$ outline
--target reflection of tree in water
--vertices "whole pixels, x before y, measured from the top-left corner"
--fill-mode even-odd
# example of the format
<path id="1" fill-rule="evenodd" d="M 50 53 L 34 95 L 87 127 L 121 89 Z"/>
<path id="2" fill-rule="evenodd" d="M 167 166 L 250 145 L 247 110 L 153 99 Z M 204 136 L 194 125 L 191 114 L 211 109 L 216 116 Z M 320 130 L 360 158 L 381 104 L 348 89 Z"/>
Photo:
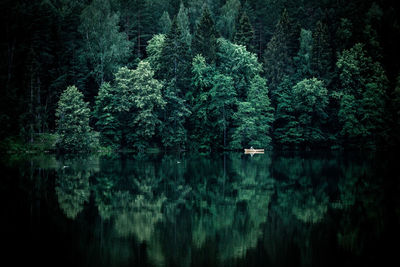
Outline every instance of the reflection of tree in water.
<path id="1" fill-rule="evenodd" d="M 234 260 L 232 259 L 243 257 L 249 249 L 255 248 L 262 234 L 261 226 L 266 220 L 268 213 L 268 208 L 272 193 L 273 182 L 269 175 L 270 160 L 268 156 L 256 157 L 249 159 L 242 159 L 240 155 L 233 155 L 219 163 L 223 166 L 227 165 L 226 168 L 220 168 L 221 172 L 219 177 L 215 177 L 215 181 L 209 180 L 209 185 L 206 190 L 202 189 L 204 193 L 199 195 L 200 213 L 195 213 L 192 219 L 193 227 L 192 232 L 193 244 L 198 249 L 210 242 L 217 243 L 218 257 L 221 261 Z M 210 198 L 210 202 L 204 201 Z"/>
<path id="2" fill-rule="evenodd" d="M 87 204 L 90 194 L 89 181 L 89 177 L 88 173 L 83 171 L 68 173 L 68 170 L 63 173 L 59 173 L 56 184 L 56 188 L 55 188 L 60 208 L 62 209 L 64 213 L 68 218 L 75 219 L 78 214 L 83 210 L 85 202 Z"/>
<path id="3" fill-rule="evenodd" d="M 58 176 L 57 177 L 55 189 L 60 207 L 68 218 L 75 219 L 78 214 L 83 210 L 84 204 L 88 202 L 90 194 L 89 179 L 91 173 L 98 171 L 98 158 L 94 157 L 86 157 L 82 158 L 78 157 L 71 157 L 67 158 L 62 158 L 58 160 L 60 166 L 57 171 Z"/>
<path id="4" fill-rule="evenodd" d="M 384 210 L 385 206 L 384 201 L 384 176 L 389 173 L 386 169 L 387 163 L 373 157 L 366 159 L 362 156 L 362 160 L 358 159 L 354 159 L 350 161 L 343 162 L 342 175 L 338 183 L 338 187 L 340 192 L 340 200 L 333 206 L 342 213 L 339 230 L 337 236 L 338 243 L 343 249 L 356 255 L 360 255 L 365 249 L 364 244 L 376 243 L 383 231 L 383 227 Z"/>
<path id="5" fill-rule="evenodd" d="M 313 264 L 314 254 L 313 243 L 321 241 L 313 239 L 313 230 L 318 228 L 314 225 L 323 223 L 326 218 L 329 205 L 328 186 L 331 171 L 336 165 L 336 161 L 331 159 L 319 156 L 300 157 L 295 155 L 280 155 L 274 159 L 273 167 L 274 177 L 276 179 L 275 194 L 274 194 L 267 223 L 265 225 L 264 245 L 268 252 L 272 265 L 300 265 L 308 266 Z"/>

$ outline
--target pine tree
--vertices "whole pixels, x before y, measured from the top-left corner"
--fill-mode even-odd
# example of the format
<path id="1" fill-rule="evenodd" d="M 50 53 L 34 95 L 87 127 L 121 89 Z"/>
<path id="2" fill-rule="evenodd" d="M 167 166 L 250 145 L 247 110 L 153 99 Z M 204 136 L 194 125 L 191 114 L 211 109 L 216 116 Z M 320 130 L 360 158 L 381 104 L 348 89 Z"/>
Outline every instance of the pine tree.
<path id="1" fill-rule="evenodd" d="M 181 2 L 178 14 L 177 15 L 177 23 L 181 31 L 181 35 L 183 40 L 188 46 L 189 47 L 191 46 L 192 38 L 192 36 L 190 32 L 190 26 L 188 16 L 188 12 L 183 3 Z"/>
<path id="2" fill-rule="evenodd" d="M 282 80 L 285 75 L 292 75 L 294 71 L 292 59 L 297 51 L 298 43 L 298 39 L 296 27 L 293 26 L 289 19 L 288 13 L 285 8 L 276 27 L 275 32 L 267 46 L 264 57 L 265 62 L 264 66 L 264 70 L 270 86 L 271 94 L 275 90 Z M 276 100 L 272 95 L 271 100 L 274 106 L 276 106 Z"/>
<path id="3" fill-rule="evenodd" d="M 312 52 L 311 65 L 312 71 L 314 76 L 325 81 L 328 85 L 330 81 L 332 58 L 332 54 L 329 42 L 328 27 L 320 21 L 318 21 L 316 27 L 315 31 L 313 33 L 313 41 Z"/>
<path id="4" fill-rule="evenodd" d="M 206 61 L 210 63 L 215 62 L 216 58 L 216 54 L 218 33 L 217 33 L 214 22 L 212 19 L 207 6 L 205 6 L 200 20 L 197 24 L 196 28 L 195 33 L 192 40 L 192 50 L 194 55 L 201 54 L 206 60 Z"/>
<path id="5" fill-rule="evenodd" d="M 168 82 L 172 79 L 175 79 L 177 85 L 182 95 L 186 94 L 189 87 L 190 81 L 190 53 L 189 48 L 187 44 L 182 37 L 180 28 L 177 22 L 174 18 L 171 28 L 170 32 L 166 35 L 162 49 L 160 58 L 161 62 L 160 70 L 159 74 L 162 79 Z"/>
<path id="6" fill-rule="evenodd" d="M 299 51 L 294 59 L 296 70 L 297 80 L 301 80 L 307 78 L 311 78 L 312 74 L 311 65 L 311 63 L 313 44 L 312 32 L 308 30 L 302 29 L 301 28 L 300 39 L 300 47 Z"/>
<path id="7" fill-rule="evenodd" d="M 254 40 L 254 30 L 250 20 L 246 13 L 247 12 L 243 12 L 239 20 L 239 21 L 234 39 L 234 43 L 245 46 L 247 50 L 253 52 L 254 50 L 254 44 L 253 46 Z"/>
<path id="8" fill-rule="evenodd" d="M 159 25 L 160 33 L 165 34 L 169 32 L 171 28 L 172 23 L 169 15 L 167 11 L 164 11 L 159 21 Z"/>
<path id="9" fill-rule="evenodd" d="M 90 150 L 95 143 L 89 123 L 90 110 L 88 107 L 88 103 L 84 102 L 82 93 L 74 86 L 69 86 L 62 94 L 58 103 L 58 106 L 56 110 L 57 128 L 58 139 L 57 144 L 58 149 L 64 152 L 86 152 Z"/>
<path id="10" fill-rule="evenodd" d="M 216 27 L 223 37 L 231 41 L 233 41 L 235 35 L 236 29 L 236 22 L 239 15 L 239 10 L 240 12 L 241 5 L 239 0 L 227 0 L 224 6 L 222 6 L 220 14 L 219 19 L 217 22 Z"/>

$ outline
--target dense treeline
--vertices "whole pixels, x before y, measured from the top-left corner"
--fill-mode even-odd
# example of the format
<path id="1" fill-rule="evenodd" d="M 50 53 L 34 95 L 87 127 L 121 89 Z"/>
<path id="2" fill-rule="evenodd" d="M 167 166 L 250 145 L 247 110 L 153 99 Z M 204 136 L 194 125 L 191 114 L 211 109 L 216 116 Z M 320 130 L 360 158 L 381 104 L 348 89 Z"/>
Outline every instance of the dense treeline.
<path id="1" fill-rule="evenodd" d="M 0 40 L 2 62 L 0 76 L 2 94 L 0 108 L 1 140 L 13 140 L 17 137 L 27 143 L 34 142 L 44 133 L 55 133 L 58 147 L 66 151 L 82 151 L 98 145 L 115 149 L 127 148 L 139 150 L 149 146 L 157 146 L 169 149 L 238 149 L 250 146 L 268 148 L 273 147 L 295 149 L 354 147 L 379 147 L 400 145 L 400 83 L 399 44 L 400 36 L 399 11 L 387 1 L 336 0 L 312 1 L 278 0 L 227 1 L 195 0 L 170 1 L 164 0 L 66 0 L 16 1 L 6 0 L 1 3 L 1 21 L 4 39 Z"/>

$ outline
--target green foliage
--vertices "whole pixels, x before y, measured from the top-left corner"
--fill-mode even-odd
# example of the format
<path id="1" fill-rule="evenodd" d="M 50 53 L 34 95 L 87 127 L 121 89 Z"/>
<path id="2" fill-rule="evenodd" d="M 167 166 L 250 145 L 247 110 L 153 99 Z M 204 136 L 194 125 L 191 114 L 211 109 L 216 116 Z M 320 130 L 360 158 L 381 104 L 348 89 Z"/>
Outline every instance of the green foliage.
<path id="1" fill-rule="evenodd" d="M 129 56 L 131 44 L 128 39 L 125 33 L 119 32 L 119 16 L 111 11 L 109 0 L 94 0 L 91 4 L 84 9 L 81 15 L 81 23 L 79 30 L 84 40 L 85 57 L 92 68 L 92 74 L 99 85 L 105 81 L 111 80 L 111 76 L 122 63 L 125 63 Z"/>
<path id="2" fill-rule="evenodd" d="M 192 38 L 190 31 L 190 27 L 188 15 L 188 11 L 185 7 L 183 3 L 181 2 L 180 6 L 179 11 L 176 18 L 177 19 L 177 23 L 181 31 L 181 37 L 183 40 L 187 45 L 189 47 L 191 46 Z"/>
<path id="3" fill-rule="evenodd" d="M 252 146 L 258 148 L 271 148 L 271 139 L 270 132 L 273 121 L 273 110 L 268 95 L 268 89 L 265 79 L 259 76 L 255 76 L 251 82 L 248 96 L 246 102 L 239 102 L 238 110 L 233 117 L 237 128 L 235 130 L 232 137 L 232 147 L 238 149 Z"/>
<path id="4" fill-rule="evenodd" d="M 255 76 L 260 74 L 262 68 L 261 64 L 257 60 L 256 55 L 250 52 L 248 52 L 244 46 L 237 45 L 230 42 L 222 38 L 218 38 L 218 50 L 217 57 L 218 55 L 217 67 L 220 72 L 231 77 L 233 80 L 237 95 L 241 100 L 245 100 L 247 96 L 247 91 L 250 86 L 250 82 Z"/>
<path id="5" fill-rule="evenodd" d="M 160 31 L 161 34 L 165 34 L 169 32 L 171 28 L 172 22 L 169 15 L 167 11 L 164 11 L 159 21 L 159 25 Z"/>
<path id="6" fill-rule="evenodd" d="M 159 110 L 163 108 L 165 104 L 161 94 L 162 84 L 153 77 L 154 73 L 148 62 L 140 61 L 136 70 L 131 70 L 125 67 L 119 69 L 115 76 L 115 81 L 113 85 L 106 84 L 102 86 L 96 99 L 96 105 L 95 112 L 98 120 L 97 126 L 101 135 L 101 142 L 106 145 L 110 145 L 117 148 L 122 148 L 126 146 L 139 149 L 143 149 L 155 134 L 156 130 L 160 123 L 158 116 Z"/>
<path id="7" fill-rule="evenodd" d="M 247 50 L 253 52 L 254 50 L 254 44 L 253 46 L 255 33 L 253 27 L 249 18 L 246 12 L 243 12 L 239 20 L 234 38 L 234 42 L 237 44 L 245 46 Z"/>
<path id="8" fill-rule="evenodd" d="M 90 150 L 94 143 L 92 130 L 89 125 L 90 110 L 88 107 L 88 103 L 84 102 L 82 93 L 74 86 L 69 86 L 61 95 L 56 112 L 57 122 L 57 132 L 58 136 L 57 145 L 58 149 L 64 152 L 85 152 Z"/>
<path id="9" fill-rule="evenodd" d="M 312 32 L 308 30 L 302 29 L 301 28 L 300 39 L 300 48 L 298 52 L 296 57 L 294 57 L 294 60 L 297 71 L 298 79 L 300 80 L 306 78 L 311 78 L 312 74 L 311 64 L 313 49 L 313 41 Z"/>
<path id="10" fill-rule="evenodd" d="M 163 48 L 165 40 L 165 34 L 156 34 L 150 39 L 146 48 L 146 51 L 148 56 L 146 59 L 150 64 L 150 65 L 154 71 L 156 76 L 159 76 L 157 75 L 161 70 L 161 55 Z"/>
<path id="11" fill-rule="evenodd" d="M 192 50 L 194 55 L 201 54 L 205 58 L 208 63 L 215 62 L 216 58 L 217 43 L 218 33 L 215 27 L 214 22 L 206 5 L 203 10 L 202 15 L 198 23 L 197 23 L 195 32 L 192 41 Z"/>
<path id="12" fill-rule="evenodd" d="M 293 64 L 293 57 L 297 51 L 298 45 L 298 33 L 296 28 L 292 23 L 289 18 L 288 12 L 285 8 L 277 25 L 274 33 L 266 48 L 264 58 L 264 72 L 268 80 L 270 89 L 274 91 L 281 82 L 285 75 L 292 75 L 294 71 Z M 274 107 L 276 104 L 276 100 L 273 96 L 272 100 Z"/>
<path id="13" fill-rule="evenodd" d="M 339 70 L 341 86 L 341 90 L 338 95 L 340 100 L 340 105 L 338 117 L 342 127 L 340 133 L 346 142 L 354 143 L 359 143 L 372 146 L 376 145 L 383 141 L 387 133 L 386 118 L 385 114 L 386 108 L 386 92 L 388 84 L 387 78 L 383 69 L 379 63 L 373 61 L 371 57 L 367 56 L 362 44 L 357 44 L 348 50 L 344 50 L 340 55 L 337 62 L 337 66 Z"/>
<path id="14" fill-rule="evenodd" d="M 213 79 L 213 85 L 209 92 L 210 102 L 208 106 L 209 112 L 211 116 L 211 123 L 214 128 L 214 137 L 217 146 L 223 145 L 223 148 L 227 148 L 227 132 L 232 122 L 232 117 L 236 103 L 236 93 L 234 87 L 234 83 L 232 78 L 223 74 L 216 73 Z M 218 138 L 222 133 L 222 139 Z"/>
<path id="15" fill-rule="evenodd" d="M 329 43 L 329 38 L 327 25 L 323 24 L 322 22 L 318 21 L 312 37 L 313 42 L 312 49 L 311 66 L 313 75 L 319 79 L 323 80 L 328 84 L 330 80 L 329 74 L 330 75 L 331 66 L 332 62 L 332 54 L 331 49 Z"/>
<path id="16" fill-rule="evenodd" d="M 225 38 L 231 41 L 233 41 L 236 31 L 236 22 L 239 15 L 239 10 L 240 12 L 241 5 L 239 0 L 227 0 L 225 4 L 221 8 L 221 13 L 217 22 L 216 26 L 220 34 Z"/>

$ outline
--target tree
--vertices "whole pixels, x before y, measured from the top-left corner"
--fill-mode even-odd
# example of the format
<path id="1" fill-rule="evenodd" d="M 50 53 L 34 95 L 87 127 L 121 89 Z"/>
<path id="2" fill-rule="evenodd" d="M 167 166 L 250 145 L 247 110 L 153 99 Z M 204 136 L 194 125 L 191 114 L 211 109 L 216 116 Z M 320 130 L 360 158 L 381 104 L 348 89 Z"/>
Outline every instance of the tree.
<path id="1" fill-rule="evenodd" d="M 296 27 L 293 26 L 289 19 L 288 13 L 285 8 L 276 27 L 274 34 L 269 42 L 268 42 L 264 57 L 264 70 L 270 86 L 271 93 L 275 90 L 282 80 L 285 75 L 292 75 L 294 71 L 292 59 L 298 49 L 298 39 Z M 276 100 L 272 93 L 271 100 L 274 106 L 276 106 Z"/>
<path id="2" fill-rule="evenodd" d="M 188 11 L 185 7 L 183 3 L 181 2 L 178 14 L 177 15 L 177 23 L 181 31 L 181 37 L 183 40 L 187 45 L 189 47 L 191 46 L 192 38 L 192 36 L 190 32 L 190 27 L 188 15 Z"/>
<path id="3" fill-rule="evenodd" d="M 87 103 L 83 101 L 83 94 L 74 86 L 69 86 L 62 94 L 58 103 L 58 106 L 56 110 L 58 140 L 57 145 L 58 149 L 64 152 L 87 152 L 94 145 L 94 141 L 89 123 L 90 110 Z"/>
<path id="4" fill-rule="evenodd" d="M 232 138 L 232 147 L 238 149 L 250 146 L 262 148 L 269 148 L 271 144 L 271 140 L 270 131 L 272 127 L 274 112 L 269 99 L 268 92 L 268 88 L 266 84 L 266 80 L 257 75 L 252 79 L 248 94 L 247 101 L 243 102 L 239 102 L 238 110 L 233 117 L 237 127 L 234 132 Z"/>
<path id="5" fill-rule="evenodd" d="M 158 114 L 165 106 L 165 101 L 163 100 L 161 91 L 162 87 L 162 83 L 155 79 L 154 78 L 154 73 L 148 62 L 141 61 L 136 69 L 132 73 L 132 79 L 133 83 L 131 88 L 129 88 L 128 101 L 132 106 L 129 112 L 130 119 L 128 124 L 130 131 L 127 136 L 128 142 L 131 146 L 141 149 L 145 148 L 150 140 L 155 135 L 157 127 L 162 123 L 159 119 Z"/>
<path id="6" fill-rule="evenodd" d="M 378 62 L 374 62 L 365 52 L 363 44 L 358 43 L 348 50 L 344 50 L 339 56 L 337 63 L 339 73 L 341 90 L 334 95 L 339 99 L 340 105 L 338 116 L 341 127 L 340 133 L 345 143 L 349 143 L 374 146 L 383 141 L 386 137 L 387 131 L 385 111 L 386 111 L 386 93 L 388 85 L 388 80 L 382 67 Z"/>
<path id="7" fill-rule="evenodd" d="M 182 37 L 180 28 L 178 24 L 176 19 L 174 19 L 172 24 L 171 29 L 168 33 L 165 38 L 160 57 L 161 64 L 160 66 L 160 70 L 158 74 L 162 79 L 168 82 L 169 80 L 174 79 L 178 87 L 182 94 L 185 94 L 188 89 L 190 81 L 190 54 L 189 47 Z"/>
<path id="8" fill-rule="evenodd" d="M 159 25 L 160 31 L 161 34 L 165 34 L 169 32 L 171 28 L 171 24 L 172 24 L 170 17 L 167 11 L 164 11 L 159 21 Z"/>
<path id="9" fill-rule="evenodd" d="M 239 0 L 227 0 L 225 4 L 226 5 L 223 5 L 221 9 L 221 13 L 217 22 L 216 27 L 223 37 L 231 41 L 233 41 L 235 35 L 236 29 L 236 22 L 239 15 L 239 10 L 240 12 L 241 5 Z"/>
<path id="10" fill-rule="evenodd" d="M 218 36 L 213 19 L 212 18 L 206 5 L 203 9 L 202 15 L 199 21 L 196 26 L 195 34 L 192 40 L 192 49 L 194 55 L 201 54 L 206 60 L 206 61 L 210 63 L 215 62 L 216 57 L 217 41 Z"/>
<path id="11" fill-rule="evenodd" d="M 116 88 L 109 83 L 105 81 L 100 87 L 98 94 L 95 99 L 95 105 L 94 116 L 97 120 L 96 127 L 100 133 L 99 140 L 102 145 L 111 147 L 118 148 L 121 140 L 119 139 L 121 136 L 121 123 L 119 120 L 119 106 L 123 91 L 115 91 Z"/>
<path id="12" fill-rule="evenodd" d="M 196 55 L 192 62 L 192 82 L 191 84 L 192 90 L 188 92 L 187 97 L 192 114 L 189 118 L 188 123 L 189 135 L 190 143 L 194 149 L 203 150 L 211 150 L 212 144 L 212 136 L 213 128 L 211 124 L 211 117 L 208 108 L 210 101 L 209 92 L 213 84 L 213 78 L 216 71 L 215 67 L 206 63 L 205 58 L 201 55 Z"/>
<path id="13" fill-rule="evenodd" d="M 236 93 L 233 85 L 234 85 L 232 78 L 223 74 L 216 73 L 213 79 L 213 86 L 209 92 L 210 102 L 208 107 L 210 114 L 212 117 L 212 124 L 215 128 L 215 133 L 214 138 L 218 145 L 221 144 L 218 133 L 222 133 L 222 141 L 223 148 L 227 148 L 227 132 L 231 125 L 233 112 L 237 101 L 236 98 Z"/>
<path id="14" fill-rule="evenodd" d="M 155 134 L 157 128 L 160 124 L 158 114 L 165 104 L 161 94 L 162 83 L 153 78 L 154 73 L 148 62 L 140 61 L 136 70 L 131 70 L 125 67 L 120 68 L 115 75 L 115 81 L 111 86 L 107 84 L 103 85 L 100 89 L 96 101 L 95 115 L 98 120 L 97 126 L 102 138 L 103 144 L 109 144 L 115 148 L 125 148 L 126 146 L 138 149 L 143 149 Z"/>
<path id="15" fill-rule="evenodd" d="M 181 96 L 176 80 L 174 78 L 168 82 L 168 83 L 165 87 L 163 94 L 163 98 L 166 104 L 163 114 L 161 129 L 161 140 L 164 147 L 178 149 L 176 150 L 185 149 L 187 138 L 187 131 L 185 128 L 185 124 L 186 120 L 191 113 L 187 106 L 186 102 Z"/>
<path id="16" fill-rule="evenodd" d="M 295 65 L 297 70 L 296 73 L 298 77 L 298 81 L 306 78 L 311 78 L 312 74 L 311 66 L 311 62 L 313 47 L 313 41 L 312 32 L 308 30 L 302 29 L 301 28 L 300 39 L 300 48 L 298 52 L 296 57 L 294 59 Z"/>
<path id="17" fill-rule="evenodd" d="M 324 124 L 328 117 L 326 109 L 328 105 L 328 92 L 323 82 L 315 78 L 305 79 L 297 83 L 293 88 L 293 93 L 294 97 L 293 100 L 294 108 L 299 126 L 301 137 L 304 141 L 303 145 L 309 147 L 323 145 L 327 138 L 327 134 L 324 130 Z"/>
<path id="18" fill-rule="evenodd" d="M 234 42 L 237 44 L 245 46 L 248 52 L 249 51 L 254 52 L 254 44 L 253 46 L 254 41 L 254 37 L 255 35 L 253 27 L 249 18 L 246 13 L 247 12 L 243 12 L 239 20 L 234 38 Z"/>
<path id="19" fill-rule="evenodd" d="M 150 39 L 146 48 L 146 52 L 148 56 L 146 59 L 150 64 L 155 73 L 155 77 L 157 78 L 161 75 L 160 70 L 161 72 L 161 56 L 165 40 L 165 34 L 155 34 L 152 39 Z"/>
<path id="20" fill-rule="evenodd" d="M 113 74 L 122 63 L 125 63 L 130 54 L 131 41 L 129 42 L 126 34 L 122 32 L 119 32 L 119 16 L 111 11 L 109 0 L 94 0 L 91 4 L 84 9 L 81 15 L 81 23 L 79 30 L 84 40 L 85 55 L 92 69 L 92 73 L 98 85 L 100 85 L 105 81 L 110 81 Z"/>
<path id="21" fill-rule="evenodd" d="M 320 21 L 318 21 L 312 38 L 313 42 L 312 51 L 311 66 L 313 75 L 318 78 L 324 80 L 327 84 L 330 82 L 330 78 L 332 61 L 332 54 L 330 46 L 329 41 L 328 29 L 326 25 Z"/>
<path id="22" fill-rule="evenodd" d="M 231 77 L 233 80 L 237 95 L 240 100 L 245 100 L 247 96 L 247 91 L 250 86 L 250 82 L 255 76 L 260 74 L 262 69 L 261 64 L 257 60 L 256 55 L 246 50 L 244 46 L 237 45 L 230 42 L 222 38 L 218 38 L 217 63 L 217 67 L 220 72 Z"/>

